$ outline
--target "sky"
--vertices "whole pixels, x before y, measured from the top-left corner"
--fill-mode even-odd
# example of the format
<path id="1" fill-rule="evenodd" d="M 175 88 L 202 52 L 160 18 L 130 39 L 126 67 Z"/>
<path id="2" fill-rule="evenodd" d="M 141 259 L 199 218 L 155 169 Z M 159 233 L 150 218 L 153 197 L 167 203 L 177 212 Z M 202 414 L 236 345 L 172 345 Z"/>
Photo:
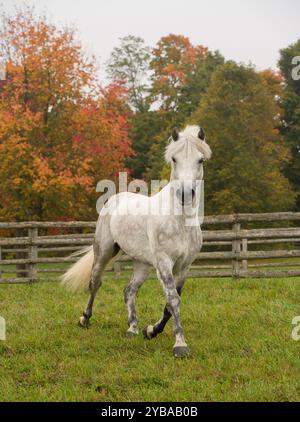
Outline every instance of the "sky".
<path id="1" fill-rule="evenodd" d="M 295 0 L 28 0 L 24 2 L 35 6 L 38 12 L 46 12 L 52 21 L 59 25 L 75 25 L 78 29 L 78 35 L 87 51 L 96 55 L 100 64 L 100 75 L 105 82 L 106 77 L 103 64 L 108 60 L 111 51 L 118 43 L 119 38 L 129 34 L 142 37 L 147 45 L 154 46 L 159 38 L 170 33 L 181 34 L 189 37 L 192 43 L 205 45 L 211 50 L 219 50 L 226 58 L 247 64 L 251 63 L 259 69 L 271 68 L 275 69 L 279 55 L 279 49 L 286 47 L 300 38 L 300 0 Z M 12 10 L 14 5 L 23 3 L 17 0 L 2 0 L 2 7 L 8 11 Z"/>

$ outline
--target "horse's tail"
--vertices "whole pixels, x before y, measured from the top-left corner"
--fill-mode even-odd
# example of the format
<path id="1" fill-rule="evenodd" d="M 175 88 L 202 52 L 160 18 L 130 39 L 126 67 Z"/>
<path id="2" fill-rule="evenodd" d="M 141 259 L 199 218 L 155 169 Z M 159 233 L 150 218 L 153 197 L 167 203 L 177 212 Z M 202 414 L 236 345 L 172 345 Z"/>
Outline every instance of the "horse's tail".
<path id="1" fill-rule="evenodd" d="M 94 257 L 93 246 L 88 246 L 81 250 L 71 255 L 74 256 L 78 256 L 83 255 L 73 266 L 68 269 L 66 273 L 61 276 L 61 284 L 65 286 L 69 290 L 74 292 L 80 290 L 88 288 Z"/>

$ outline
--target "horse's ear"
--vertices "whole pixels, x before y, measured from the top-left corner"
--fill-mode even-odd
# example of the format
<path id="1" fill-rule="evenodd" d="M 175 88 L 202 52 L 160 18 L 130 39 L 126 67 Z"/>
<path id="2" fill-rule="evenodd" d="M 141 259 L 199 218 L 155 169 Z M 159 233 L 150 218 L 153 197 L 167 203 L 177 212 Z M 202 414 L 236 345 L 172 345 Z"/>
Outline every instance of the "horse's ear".
<path id="1" fill-rule="evenodd" d="M 200 127 L 200 129 L 198 133 L 198 138 L 200 138 L 202 140 L 206 139 L 205 138 L 205 133 L 203 129 L 203 128 Z"/>
<path id="2" fill-rule="evenodd" d="M 179 138 L 179 134 L 177 128 L 173 128 L 171 136 L 172 136 L 173 141 L 177 141 Z"/>

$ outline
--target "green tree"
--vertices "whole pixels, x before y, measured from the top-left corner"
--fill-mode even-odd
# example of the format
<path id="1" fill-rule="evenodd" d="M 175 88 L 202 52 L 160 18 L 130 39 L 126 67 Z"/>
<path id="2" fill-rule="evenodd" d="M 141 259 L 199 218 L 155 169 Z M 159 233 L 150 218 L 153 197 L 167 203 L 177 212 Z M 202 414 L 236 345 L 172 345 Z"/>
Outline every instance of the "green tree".
<path id="1" fill-rule="evenodd" d="M 149 71 L 149 64 L 151 56 L 149 47 L 145 46 L 144 40 L 142 38 L 129 35 L 120 39 L 120 46 L 113 49 L 107 67 L 107 73 L 113 82 L 117 82 L 121 81 L 125 83 L 126 88 L 128 91 L 129 103 L 134 110 L 138 112 L 143 112 L 149 109 L 146 99 L 148 91 L 148 86 L 147 82 Z"/>
<path id="2" fill-rule="evenodd" d="M 281 172 L 281 168 L 288 158 L 288 151 L 277 129 L 275 117 L 279 115 L 279 107 L 274 96 L 274 87 L 270 88 L 269 83 L 263 75 L 257 73 L 251 68 L 232 63 L 228 63 L 219 67 L 213 75 L 209 88 L 203 97 L 199 107 L 193 115 L 192 121 L 201 125 L 206 130 L 207 140 L 213 150 L 213 158 L 205 167 L 205 181 L 206 213 L 256 212 L 281 211 L 289 209 L 294 204 L 294 195 L 287 179 Z"/>
<path id="3" fill-rule="evenodd" d="M 284 87 L 282 99 L 283 113 L 283 119 L 284 119 L 281 131 L 291 151 L 291 158 L 285 167 L 285 173 L 289 179 L 297 194 L 297 209 L 300 210 L 300 67 L 300 39 L 295 43 L 280 51 L 280 55 L 279 66 L 284 78 Z"/>
<path id="4" fill-rule="evenodd" d="M 157 137 L 162 131 L 166 123 L 163 114 L 158 111 L 150 111 L 137 113 L 133 116 L 131 128 L 129 132 L 129 135 L 132 140 L 132 147 L 135 153 L 135 155 L 126 160 L 126 165 L 131 169 L 131 173 L 134 178 L 149 178 L 148 170 L 149 166 L 150 150 Z"/>
<path id="5" fill-rule="evenodd" d="M 209 51 L 205 56 L 199 55 L 194 65 L 186 75 L 186 81 L 182 89 L 182 91 L 178 101 L 178 114 L 183 117 L 184 121 L 198 106 L 202 96 L 206 91 L 209 85 L 212 75 L 219 65 L 224 64 L 224 57 L 217 51 L 213 52 Z"/>

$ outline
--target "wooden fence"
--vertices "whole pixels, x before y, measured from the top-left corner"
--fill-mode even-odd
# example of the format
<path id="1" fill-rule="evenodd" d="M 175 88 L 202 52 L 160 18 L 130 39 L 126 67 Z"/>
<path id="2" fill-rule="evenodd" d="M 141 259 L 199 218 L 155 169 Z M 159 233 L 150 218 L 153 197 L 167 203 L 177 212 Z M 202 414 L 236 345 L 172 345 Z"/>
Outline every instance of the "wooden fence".
<path id="1" fill-rule="evenodd" d="M 300 213 L 284 213 L 242 214 L 211 216 L 205 217 L 203 227 L 204 246 L 197 259 L 191 269 L 191 276 L 196 277 L 273 277 L 300 276 Z M 20 283 L 54 279 L 66 269 L 66 263 L 71 263 L 78 259 L 69 255 L 73 252 L 92 243 L 96 222 L 38 222 L 6 223 L 0 222 L 0 283 Z M 107 270 L 114 270 L 117 277 L 124 271 L 130 269 L 131 265 L 130 257 L 121 254 L 115 262 L 113 267 Z"/>

